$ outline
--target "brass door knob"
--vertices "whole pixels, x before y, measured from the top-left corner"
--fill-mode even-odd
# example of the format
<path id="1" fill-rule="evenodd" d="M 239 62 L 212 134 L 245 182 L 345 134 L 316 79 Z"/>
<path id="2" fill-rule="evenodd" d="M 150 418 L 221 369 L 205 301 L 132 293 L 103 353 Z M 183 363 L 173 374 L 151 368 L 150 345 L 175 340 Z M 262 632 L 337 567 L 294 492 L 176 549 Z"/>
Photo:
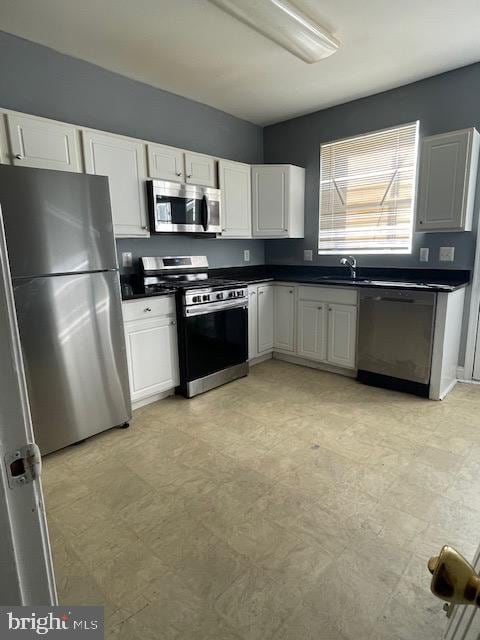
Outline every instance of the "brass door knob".
<path id="1" fill-rule="evenodd" d="M 439 598 L 453 604 L 472 604 L 480 607 L 480 578 L 467 560 L 453 548 L 447 545 L 441 549 L 439 556 L 431 557 L 428 563 L 428 569 L 432 575 L 431 588 L 432 593 Z"/>

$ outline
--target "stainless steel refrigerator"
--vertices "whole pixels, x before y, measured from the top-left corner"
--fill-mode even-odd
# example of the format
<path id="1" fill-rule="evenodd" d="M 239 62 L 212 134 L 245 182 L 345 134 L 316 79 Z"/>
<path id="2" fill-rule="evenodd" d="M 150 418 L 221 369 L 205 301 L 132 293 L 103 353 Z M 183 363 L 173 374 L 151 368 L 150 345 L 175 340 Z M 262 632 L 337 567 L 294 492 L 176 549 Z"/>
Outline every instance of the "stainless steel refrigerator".
<path id="1" fill-rule="evenodd" d="M 127 423 L 131 416 L 131 409 L 118 272 L 107 178 L 75 173 L 0 165 L 0 207 L 6 234 L 18 322 L 28 386 L 30 404 L 36 441 L 44 455 L 117 425 Z"/>

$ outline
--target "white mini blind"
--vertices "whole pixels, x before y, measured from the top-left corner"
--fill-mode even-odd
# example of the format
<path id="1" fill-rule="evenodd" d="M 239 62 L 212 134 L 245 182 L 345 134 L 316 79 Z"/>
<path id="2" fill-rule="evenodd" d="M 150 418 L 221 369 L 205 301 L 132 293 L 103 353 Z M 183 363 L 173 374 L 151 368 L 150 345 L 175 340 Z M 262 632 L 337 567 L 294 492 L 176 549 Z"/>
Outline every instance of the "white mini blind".
<path id="1" fill-rule="evenodd" d="M 419 121 L 413 123 L 321 145 L 319 240 L 319 253 L 407 253 L 411 251 L 415 193 Z"/>

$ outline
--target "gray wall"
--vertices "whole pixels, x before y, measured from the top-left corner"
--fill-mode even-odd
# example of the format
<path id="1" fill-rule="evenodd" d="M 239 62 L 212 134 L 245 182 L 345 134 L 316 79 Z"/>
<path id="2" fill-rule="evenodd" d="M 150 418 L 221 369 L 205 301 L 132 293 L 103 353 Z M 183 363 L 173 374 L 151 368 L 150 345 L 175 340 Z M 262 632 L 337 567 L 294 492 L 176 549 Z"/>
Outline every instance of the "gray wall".
<path id="1" fill-rule="evenodd" d="M 263 157 L 263 128 L 202 104 L 124 77 L 83 61 L 59 53 L 45 47 L 0 31 L 0 107 L 148 140 L 249 163 L 261 162 Z M 264 241 L 199 240 L 181 236 L 167 238 L 158 238 L 117 241 L 122 250 L 131 250 L 135 255 L 176 254 L 207 254 L 213 266 L 235 266 L 243 264 L 242 248 L 250 248 L 252 264 L 264 262 Z"/>
<path id="2" fill-rule="evenodd" d="M 480 67 L 479 63 L 366 98 L 358 100 L 267 127 L 264 131 L 264 160 L 268 163 L 292 163 L 306 168 L 306 193 L 305 238 L 301 240 L 282 240 L 267 242 L 266 247 L 267 262 L 276 263 L 303 264 L 303 249 L 314 249 L 314 263 L 327 265 L 338 264 L 339 256 L 317 256 L 316 251 L 318 243 L 319 159 L 320 143 L 420 119 L 422 136 L 474 126 L 480 130 Z M 473 266 L 475 241 L 473 232 L 455 233 L 415 234 L 412 255 L 380 255 L 358 256 L 359 264 L 365 266 L 469 268 Z M 439 246 L 455 246 L 455 262 L 447 263 L 438 261 L 438 250 Z M 430 263 L 419 263 L 418 252 L 420 247 L 430 247 Z"/>

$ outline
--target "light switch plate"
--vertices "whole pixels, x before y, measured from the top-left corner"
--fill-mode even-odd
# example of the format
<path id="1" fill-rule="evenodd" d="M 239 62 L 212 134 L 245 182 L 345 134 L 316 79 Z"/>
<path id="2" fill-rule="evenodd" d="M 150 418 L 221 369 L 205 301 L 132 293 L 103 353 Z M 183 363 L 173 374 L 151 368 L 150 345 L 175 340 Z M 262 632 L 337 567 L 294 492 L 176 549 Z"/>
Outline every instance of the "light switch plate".
<path id="1" fill-rule="evenodd" d="M 306 249 L 308 250 L 304 250 L 304 261 L 312 261 L 313 259 L 313 252 L 314 251 Z"/>
<path id="2" fill-rule="evenodd" d="M 122 266 L 125 267 L 131 267 L 132 265 L 132 253 L 130 252 L 122 252 Z"/>
<path id="3" fill-rule="evenodd" d="M 454 261 L 454 257 L 455 249 L 454 247 L 440 247 L 439 254 L 439 260 L 442 261 L 446 261 L 450 262 Z"/>
<path id="4" fill-rule="evenodd" d="M 248 249 L 244 249 L 243 254 L 243 258 L 245 262 L 249 262 L 250 260 L 250 250 Z"/>
<path id="5" fill-rule="evenodd" d="M 429 248 L 420 248 L 419 256 L 419 260 L 422 262 L 428 262 L 429 258 Z"/>

